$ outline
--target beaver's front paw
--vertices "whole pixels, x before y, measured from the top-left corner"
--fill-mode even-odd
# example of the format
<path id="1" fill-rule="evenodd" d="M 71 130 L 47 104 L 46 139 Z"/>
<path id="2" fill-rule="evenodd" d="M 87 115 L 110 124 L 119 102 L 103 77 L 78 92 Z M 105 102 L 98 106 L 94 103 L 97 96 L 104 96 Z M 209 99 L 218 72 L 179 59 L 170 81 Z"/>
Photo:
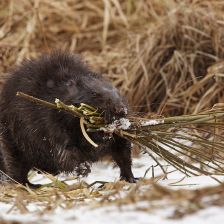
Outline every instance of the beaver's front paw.
<path id="1" fill-rule="evenodd" d="M 124 176 L 126 177 L 121 177 L 120 179 L 130 183 L 136 183 L 139 179 L 140 178 L 136 178 L 133 176 L 128 177 L 130 176 L 128 176 Z"/>
<path id="2" fill-rule="evenodd" d="M 77 176 L 84 177 L 88 176 L 88 175 L 91 171 L 91 164 L 88 162 L 82 162 L 84 163 L 80 163 L 75 169 L 76 170 L 74 170 L 77 175 Z"/>

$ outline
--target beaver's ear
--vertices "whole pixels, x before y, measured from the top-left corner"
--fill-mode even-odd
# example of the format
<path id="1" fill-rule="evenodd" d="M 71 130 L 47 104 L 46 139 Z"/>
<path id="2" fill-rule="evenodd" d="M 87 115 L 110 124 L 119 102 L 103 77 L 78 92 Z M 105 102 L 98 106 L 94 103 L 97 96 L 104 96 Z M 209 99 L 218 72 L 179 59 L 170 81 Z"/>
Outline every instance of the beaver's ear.
<path id="1" fill-rule="evenodd" d="M 98 80 L 105 80 L 101 74 L 100 73 L 92 72 L 89 74 L 92 78 L 93 77 Z"/>
<path id="2" fill-rule="evenodd" d="M 80 79 L 74 79 L 76 80 L 72 80 L 74 81 L 74 85 L 78 87 L 83 87 L 85 85 L 85 81 L 84 81 Z"/>

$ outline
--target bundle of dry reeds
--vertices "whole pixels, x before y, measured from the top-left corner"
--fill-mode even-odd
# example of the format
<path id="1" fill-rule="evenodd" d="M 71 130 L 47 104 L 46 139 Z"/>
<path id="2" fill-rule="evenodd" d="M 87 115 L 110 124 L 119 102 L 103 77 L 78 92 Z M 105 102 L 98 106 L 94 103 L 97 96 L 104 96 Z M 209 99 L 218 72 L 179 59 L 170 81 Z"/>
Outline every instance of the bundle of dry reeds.
<path id="1" fill-rule="evenodd" d="M 88 131 L 94 132 L 99 131 L 103 131 L 108 134 L 112 134 L 114 133 L 127 139 L 133 143 L 140 146 L 141 149 L 157 162 L 161 169 L 165 172 L 158 159 L 159 158 L 164 160 L 181 172 L 187 175 L 197 175 L 201 174 L 208 175 L 224 175 L 224 138 L 220 132 L 224 129 L 224 110 L 217 109 L 194 115 L 188 115 L 169 117 L 162 117 L 150 119 L 146 119 L 137 117 L 133 117 L 123 118 L 116 120 L 111 124 L 105 124 L 103 116 L 103 112 L 89 105 L 81 104 L 79 108 L 72 105 L 66 105 L 58 99 L 55 100 L 55 104 L 50 103 L 23 93 L 18 91 L 17 95 L 35 103 L 58 110 L 63 110 L 71 114 L 76 117 L 80 118 L 80 126 L 83 134 L 87 141 L 95 147 L 99 146 L 92 141 L 88 134 Z"/>

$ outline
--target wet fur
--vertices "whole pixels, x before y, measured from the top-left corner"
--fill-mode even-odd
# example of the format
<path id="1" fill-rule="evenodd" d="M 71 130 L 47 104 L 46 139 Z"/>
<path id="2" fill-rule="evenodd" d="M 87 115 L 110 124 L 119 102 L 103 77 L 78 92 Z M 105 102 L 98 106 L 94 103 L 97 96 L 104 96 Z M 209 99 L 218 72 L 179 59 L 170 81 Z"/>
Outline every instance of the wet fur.
<path id="1" fill-rule="evenodd" d="M 104 111 L 105 119 L 109 122 L 116 118 L 124 117 L 127 106 L 125 101 L 114 87 L 100 75 L 92 72 L 80 59 L 77 55 L 69 54 L 58 51 L 51 54 L 43 56 L 37 59 L 29 60 L 24 62 L 11 73 L 3 88 L 0 98 L 0 117 L 1 133 L 0 162 L 0 169 L 5 173 L 18 182 L 24 184 L 30 184 L 27 178 L 27 174 L 33 167 L 50 173 L 55 175 L 62 172 L 71 172 L 76 171 L 80 174 L 85 175 L 90 172 L 90 164 L 97 161 L 106 155 L 111 155 L 114 160 L 121 170 L 120 178 L 130 182 L 135 182 L 131 169 L 131 151 L 130 142 L 115 135 L 110 139 L 105 140 L 105 133 L 94 133 L 90 134 L 91 138 L 100 145 L 97 149 L 90 145 L 83 136 L 80 129 L 79 120 L 64 112 L 51 109 L 35 104 L 29 102 L 16 96 L 16 92 L 20 91 L 51 102 L 58 98 L 68 104 L 73 104 L 77 105 L 82 102 L 92 105 Z"/>

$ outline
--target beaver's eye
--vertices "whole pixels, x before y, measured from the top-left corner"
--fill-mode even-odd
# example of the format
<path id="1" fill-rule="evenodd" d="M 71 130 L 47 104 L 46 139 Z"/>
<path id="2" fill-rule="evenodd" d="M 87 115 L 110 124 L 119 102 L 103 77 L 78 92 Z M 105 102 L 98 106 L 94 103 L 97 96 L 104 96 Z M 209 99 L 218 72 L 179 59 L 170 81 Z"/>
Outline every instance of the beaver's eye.
<path id="1" fill-rule="evenodd" d="M 74 85 L 75 83 L 75 81 L 74 80 L 70 80 L 65 83 L 67 87 L 70 87 Z"/>
<path id="2" fill-rule="evenodd" d="M 99 95 L 95 92 L 93 92 L 92 95 L 93 97 L 97 97 Z"/>

